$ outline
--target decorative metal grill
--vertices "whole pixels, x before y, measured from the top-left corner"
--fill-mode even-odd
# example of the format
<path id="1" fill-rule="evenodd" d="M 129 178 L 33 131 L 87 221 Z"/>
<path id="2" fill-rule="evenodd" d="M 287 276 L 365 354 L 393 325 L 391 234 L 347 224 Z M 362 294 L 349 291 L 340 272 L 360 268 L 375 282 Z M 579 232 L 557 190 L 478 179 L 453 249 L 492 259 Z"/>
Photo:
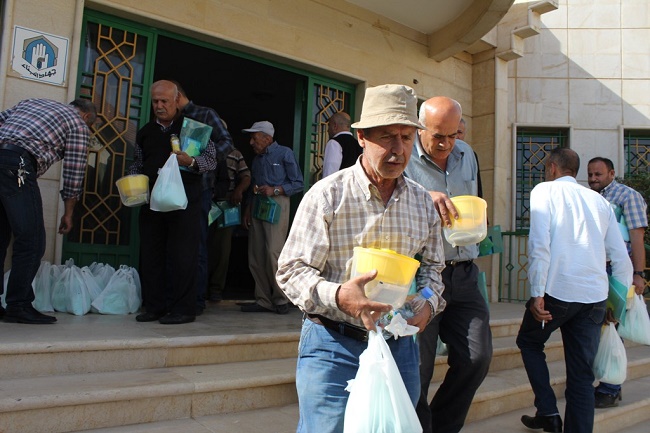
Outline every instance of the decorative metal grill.
<path id="1" fill-rule="evenodd" d="M 624 144 L 626 176 L 634 174 L 647 173 L 650 171 L 650 131 L 644 131 L 626 130 L 624 136 Z"/>
<path id="2" fill-rule="evenodd" d="M 322 176 L 322 168 L 325 146 L 328 140 L 327 128 L 327 124 L 332 115 L 338 112 L 343 111 L 349 113 L 350 93 L 321 83 L 314 83 L 313 88 L 313 101 L 314 101 L 312 122 L 310 136 L 310 172 L 309 174 L 310 184 L 316 183 Z"/>
<path id="3" fill-rule="evenodd" d="M 544 180 L 544 161 L 548 154 L 556 147 L 566 147 L 568 139 L 565 130 L 547 130 L 518 128 L 517 133 L 517 141 L 516 192 L 516 214 L 515 219 L 516 229 L 528 229 L 530 222 L 530 191 L 539 183 Z"/>
<path id="4" fill-rule="evenodd" d="M 133 147 L 141 113 L 145 78 L 144 67 L 147 50 L 147 38 L 132 32 L 97 23 L 88 22 L 81 66 L 81 96 L 91 98 L 98 110 L 93 140 L 90 145 L 84 192 L 75 212 L 77 220 L 74 229 L 68 236 L 68 242 L 98 245 L 128 245 L 130 241 L 131 209 L 123 206 L 114 181 L 122 176 L 133 158 Z"/>

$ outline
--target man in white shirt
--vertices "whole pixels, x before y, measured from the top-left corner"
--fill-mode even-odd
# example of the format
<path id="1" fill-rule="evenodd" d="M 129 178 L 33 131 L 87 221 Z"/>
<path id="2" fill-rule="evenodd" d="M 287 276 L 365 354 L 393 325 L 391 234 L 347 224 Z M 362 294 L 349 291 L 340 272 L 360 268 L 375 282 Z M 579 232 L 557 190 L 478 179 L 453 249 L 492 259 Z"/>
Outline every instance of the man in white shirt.
<path id="1" fill-rule="evenodd" d="M 351 120 L 349 115 L 344 112 L 337 112 L 328 120 L 328 135 L 330 139 L 326 144 L 323 162 L 323 178 L 344 168 L 350 167 L 355 164 L 358 157 L 363 151 L 359 144 L 350 131 L 351 127 Z"/>
<path id="2" fill-rule="evenodd" d="M 579 168 L 579 158 L 576 152 L 567 148 L 557 148 L 550 153 L 545 165 L 546 182 L 539 184 L 530 193 L 529 276 L 531 294 L 517 339 L 524 363 L 535 397 L 536 414 L 532 417 L 525 415 L 520 419 L 525 426 L 534 429 L 543 428 L 545 432 L 562 432 L 562 420 L 558 411 L 556 398 L 550 383 L 549 373 L 543 350 L 546 341 L 556 329 L 561 328 L 564 347 L 567 379 L 564 433 L 592 432 L 594 416 L 593 363 L 600 339 L 600 330 L 605 316 L 608 280 L 604 265 L 607 259 L 611 260 L 613 277 L 628 287 L 632 282 L 632 267 L 614 214 L 608 202 L 597 193 L 578 184 L 575 178 Z"/>

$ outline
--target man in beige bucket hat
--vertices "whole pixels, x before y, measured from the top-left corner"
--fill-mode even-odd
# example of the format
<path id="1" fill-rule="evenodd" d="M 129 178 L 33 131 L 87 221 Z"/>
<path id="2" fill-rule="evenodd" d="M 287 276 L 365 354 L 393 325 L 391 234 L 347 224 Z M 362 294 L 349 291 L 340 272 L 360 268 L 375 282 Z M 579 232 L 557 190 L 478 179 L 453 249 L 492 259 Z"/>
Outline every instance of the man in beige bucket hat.
<path id="1" fill-rule="evenodd" d="M 391 305 L 374 301 L 365 296 L 364 286 L 377 276 L 376 270 L 351 279 L 351 264 L 354 247 L 385 248 L 410 257 L 421 255 L 421 263 L 416 282 L 418 289 L 428 286 L 435 290 L 428 307 L 422 310 L 408 322 L 422 329 L 445 305 L 440 295 L 443 289 L 440 273 L 445 266 L 440 231 L 440 220 L 427 190 L 402 175 L 410 157 L 417 129 L 423 128 L 417 117 L 417 97 L 411 87 L 391 84 L 367 89 L 359 122 L 354 124 L 363 153 L 355 165 L 339 171 L 316 183 L 306 194 L 300 204 L 287 241 L 279 258 L 277 277 L 278 284 L 291 301 L 305 313 L 301 337 L 296 377 L 300 416 L 297 432 L 340 432 L 344 430 L 344 415 L 348 397 L 347 382 L 355 377 L 359 366 L 359 355 L 367 348 L 368 330 L 375 330 L 375 323 L 380 316 L 391 310 Z M 400 338 L 387 341 L 413 404 L 417 402 L 420 392 L 418 367 L 419 353 L 413 338 Z M 420 426 L 414 411 L 415 425 Z"/>

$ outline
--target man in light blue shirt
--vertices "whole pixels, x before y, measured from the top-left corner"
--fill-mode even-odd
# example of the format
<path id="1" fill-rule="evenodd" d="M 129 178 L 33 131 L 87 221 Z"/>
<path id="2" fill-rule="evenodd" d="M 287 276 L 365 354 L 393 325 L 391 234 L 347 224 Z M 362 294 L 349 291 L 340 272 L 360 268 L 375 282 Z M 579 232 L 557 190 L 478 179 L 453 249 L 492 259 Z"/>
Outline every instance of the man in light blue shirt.
<path id="1" fill-rule="evenodd" d="M 628 287 L 632 282 L 632 267 L 613 212 L 608 202 L 597 193 L 578 184 L 575 179 L 579 168 L 579 158 L 576 152 L 567 148 L 557 148 L 550 153 L 545 165 L 546 182 L 537 185 L 531 192 L 528 277 L 530 282 L 531 298 L 528 302 L 517 341 L 535 397 L 536 416 L 522 416 L 521 421 L 527 427 L 552 432 L 562 432 L 562 424 L 544 353 L 544 345 L 552 333 L 559 328 L 562 332 L 567 376 L 566 402 L 564 431 L 568 433 L 592 433 L 594 417 L 593 363 L 599 344 L 601 326 L 604 320 L 608 293 L 608 279 L 604 264 L 607 259 L 611 260 L 613 277 Z"/>
<path id="2" fill-rule="evenodd" d="M 492 355 L 492 345 L 488 307 L 478 287 L 478 267 L 472 261 L 478 257 L 478 245 L 452 247 L 443 237 L 446 268 L 442 272 L 444 287 L 443 297 L 447 304 L 445 310 L 433 320 L 419 336 L 420 348 L 420 375 L 422 392 L 417 410 L 424 433 L 447 433 L 460 432 L 475 393 L 487 374 Z M 460 104 L 455 100 L 445 97 L 434 97 L 424 102 L 420 110 L 420 121 L 428 130 L 420 130 L 413 153 L 405 172 L 408 177 L 424 186 L 430 193 L 444 225 L 451 226 L 451 218 L 457 217 L 458 213 L 449 197 L 478 194 L 478 165 L 473 151 L 467 143 L 456 139 L 462 112 Z M 433 374 L 438 336 L 446 343 L 449 351 L 448 361 L 450 369 L 429 405 L 427 395 Z"/>
<path id="3" fill-rule="evenodd" d="M 250 144 L 256 154 L 252 164 L 252 183 L 254 196 L 250 199 L 244 211 L 243 222 L 249 230 L 248 249 L 249 267 L 255 283 L 255 303 L 241 307 L 242 312 L 275 312 L 279 314 L 287 314 L 289 308 L 287 298 L 279 288 L 275 277 L 278 265 L 278 259 L 286 239 L 289 225 L 290 203 L 289 197 L 303 191 L 303 176 L 292 150 L 287 147 L 279 145 L 273 138 L 275 131 L 273 125 L 267 121 L 261 121 L 242 131 L 250 133 Z M 280 209 L 279 221 L 273 223 L 253 217 L 253 210 L 257 202 L 265 197 L 272 197 Z"/>

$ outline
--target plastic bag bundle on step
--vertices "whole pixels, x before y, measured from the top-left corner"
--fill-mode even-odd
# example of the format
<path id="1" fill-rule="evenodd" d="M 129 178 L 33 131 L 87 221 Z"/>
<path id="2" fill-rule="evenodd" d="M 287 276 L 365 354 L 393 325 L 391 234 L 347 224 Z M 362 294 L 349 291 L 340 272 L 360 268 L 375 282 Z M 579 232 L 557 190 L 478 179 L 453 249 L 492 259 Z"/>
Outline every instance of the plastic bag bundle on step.
<path id="1" fill-rule="evenodd" d="M 92 264 L 88 266 L 89 269 L 92 273 L 97 283 L 101 290 L 103 290 L 112 276 L 115 272 L 115 269 L 111 265 L 102 263 L 93 262 Z"/>
<path id="2" fill-rule="evenodd" d="M 642 295 L 635 295 L 632 300 L 632 305 L 626 316 L 626 320 L 624 324 L 620 324 L 618 328 L 618 333 L 623 338 L 638 343 L 646 345 L 650 345 L 650 318 L 647 307 L 643 299 Z"/>
<path id="3" fill-rule="evenodd" d="M 32 304 L 35 309 L 42 312 L 53 312 L 54 310 L 52 303 L 52 290 L 53 286 L 60 274 L 57 266 L 53 265 L 46 261 L 41 261 L 41 264 L 39 268 L 32 284 L 34 291 L 35 299 Z"/>
<path id="4" fill-rule="evenodd" d="M 368 348 L 360 356 L 360 365 L 355 379 L 349 381 L 347 389 L 350 393 L 345 412 L 344 425 L 344 433 L 421 433 L 422 429 L 414 408 L 389 347 L 383 337 L 375 332 L 369 332 Z"/>
<path id="5" fill-rule="evenodd" d="M 91 301 L 91 297 L 83 277 L 81 269 L 73 265 L 71 266 L 66 266 L 52 289 L 52 305 L 56 311 L 70 313 L 76 315 L 84 315 L 90 311 Z"/>
<path id="6" fill-rule="evenodd" d="M 141 303 L 141 290 L 139 277 L 135 269 L 122 264 L 109 281 L 106 287 L 96 299 L 92 303 L 93 309 L 102 314 L 109 314 L 122 315 L 134 313 L 139 310 Z"/>
<path id="7" fill-rule="evenodd" d="M 594 374 L 596 379 L 610 384 L 621 384 L 625 381 L 627 372 L 627 358 L 624 345 L 613 323 L 608 323 L 602 333 L 597 353 L 594 361 L 593 368 Z"/>

